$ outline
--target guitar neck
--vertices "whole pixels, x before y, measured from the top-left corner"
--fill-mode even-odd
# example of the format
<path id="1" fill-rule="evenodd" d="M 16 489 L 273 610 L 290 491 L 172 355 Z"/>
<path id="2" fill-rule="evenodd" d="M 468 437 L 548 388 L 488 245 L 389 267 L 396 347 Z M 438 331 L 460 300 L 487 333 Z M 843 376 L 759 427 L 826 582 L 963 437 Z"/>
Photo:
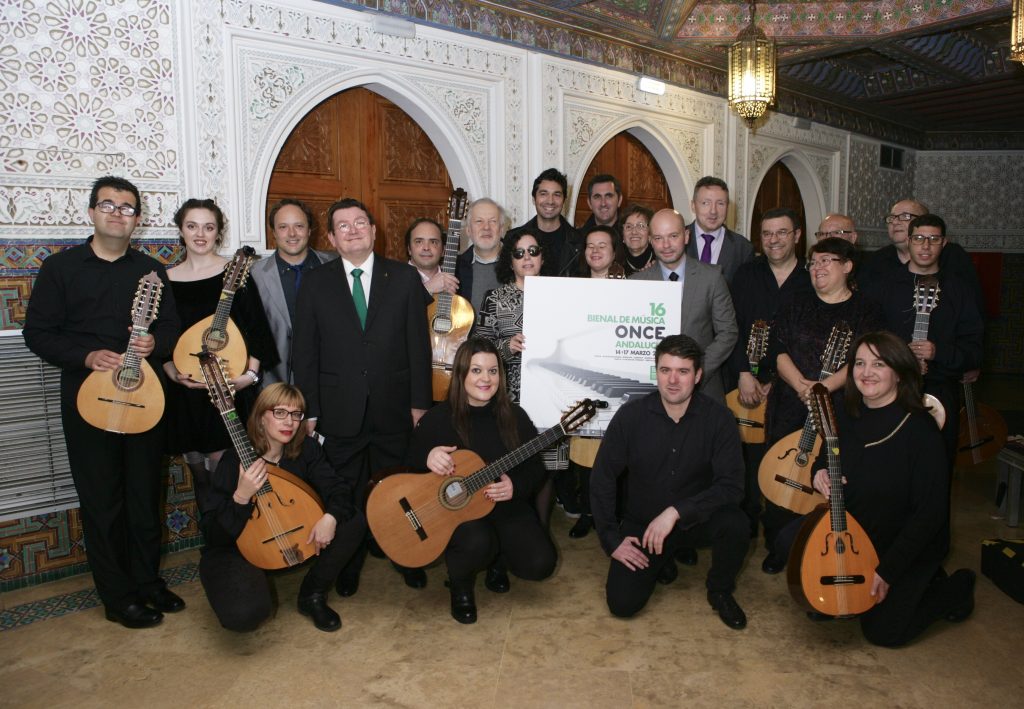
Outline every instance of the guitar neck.
<path id="1" fill-rule="evenodd" d="M 922 341 L 928 339 L 928 333 L 930 318 L 930 312 L 924 312 L 918 311 L 915 317 L 912 340 L 915 341 Z"/>
<path id="2" fill-rule="evenodd" d="M 833 532 L 844 532 L 847 528 L 847 523 L 845 511 L 845 504 L 843 494 L 842 473 L 839 450 L 838 437 L 830 436 L 825 438 L 824 443 L 827 449 L 828 467 L 830 486 L 830 521 Z"/>
<path id="3" fill-rule="evenodd" d="M 441 265 L 441 271 L 447 274 L 454 275 L 457 261 L 459 246 L 461 242 L 462 220 L 450 218 L 448 224 L 448 233 Z M 436 295 L 436 313 L 442 319 L 449 319 L 451 315 L 452 294 L 444 291 Z"/>
<path id="4" fill-rule="evenodd" d="M 547 430 L 535 438 L 467 477 L 464 482 L 470 495 L 496 481 L 501 475 L 506 473 L 567 435 L 561 424 Z"/>
<path id="5" fill-rule="evenodd" d="M 229 319 L 235 293 L 236 292 L 225 289 L 221 293 L 215 312 L 212 323 L 211 328 L 216 331 L 225 331 Z"/>
<path id="6" fill-rule="evenodd" d="M 259 459 L 248 437 L 244 426 L 235 409 L 231 408 L 220 413 L 227 429 L 234 448 L 238 456 L 243 469 L 247 469 Z M 270 491 L 270 483 L 268 478 L 259 492 Z"/>
<path id="7" fill-rule="evenodd" d="M 122 366 L 134 370 L 139 370 L 141 359 L 135 350 L 135 346 L 140 338 L 148 335 L 148 329 L 146 325 L 141 325 L 136 323 L 132 325 L 132 330 L 128 344 L 122 360 Z"/>

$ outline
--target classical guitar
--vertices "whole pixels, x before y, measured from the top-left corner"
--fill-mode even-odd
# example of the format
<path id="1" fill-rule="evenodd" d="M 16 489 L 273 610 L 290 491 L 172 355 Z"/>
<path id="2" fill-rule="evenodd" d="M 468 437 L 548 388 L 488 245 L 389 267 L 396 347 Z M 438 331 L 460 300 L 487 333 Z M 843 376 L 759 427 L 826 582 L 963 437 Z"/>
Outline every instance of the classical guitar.
<path id="1" fill-rule="evenodd" d="M 934 275 L 919 275 L 917 279 L 913 295 L 913 305 L 915 312 L 912 341 L 922 341 L 927 340 L 931 313 L 937 307 L 941 293 L 938 277 Z"/>
<path id="2" fill-rule="evenodd" d="M 775 443 L 767 452 L 760 463 L 758 475 L 760 488 L 766 499 L 779 506 L 800 514 L 806 514 L 825 500 L 811 486 L 813 474 L 811 466 L 820 449 L 821 444 L 815 433 L 813 418 L 809 414 L 802 429 L 789 434 Z M 832 329 L 821 358 L 822 366 L 818 381 L 823 380 L 837 371 L 844 365 L 852 337 L 852 330 L 845 321 L 840 321 Z"/>
<path id="3" fill-rule="evenodd" d="M 754 408 L 748 408 L 740 402 L 739 389 L 734 389 L 726 395 L 726 403 L 736 420 L 739 430 L 739 434 L 742 442 L 751 444 L 764 443 L 765 437 L 764 425 L 766 404 L 764 400 Z M 747 343 L 746 352 L 751 374 L 756 377 L 759 372 L 760 361 L 764 358 L 767 351 L 770 328 L 770 323 L 759 318 L 752 325 L 749 339 Z"/>
<path id="4" fill-rule="evenodd" d="M 196 354 L 207 351 L 216 353 L 225 366 L 231 378 L 237 378 L 246 370 L 248 363 L 248 354 L 245 342 L 237 326 L 230 318 L 230 314 L 235 294 L 244 285 L 255 257 L 255 251 L 248 245 L 237 250 L 224 272 L 222 291 L 214 314 L 200 320 L 183 333 L 176 344 L 173 355 L 174 366 L 183 374 L 190 374 L 197 382 L 201 375 L 199 364 Z"/>
<path id="5" fill-rule="evenodd" d="M 164 284 L 155 271 L 141 278 L 132 305 L 132 330 L 127 349 L 123 355 L 121 365 L 112 371 L 94 371 L 85 379 L 77 395 L 77 408 L 83 419 L 93 426 L 110 432 L 130 434 L 148 431 L 158 423 L 163 413 L 165 400 L 162 385 L 149 363 L 135 353 L 134 346 L 140 337 L 147 335 L 150 324 L 156 319 Z"/>
<path id="6" fill-rule="evenodd" d="M 787 579 L 791 594 L 797 602 L 817 612 L 836 617 L 847 617 L 863 613 L 875 605 L 875 599 L 870 594 L 874 573 L 879 561 L 871 540 L 855 518 L 845 509 L 838 435 L 830 393 L 822 383 L 814 384 L 810 408 L 827 450 L 830 497 L 827 505 L 823 504 L 807 516 L 801 527 L 789 557 Z"/>
<path id="7" fill-rule="evenodd" d="M 999 453 L 1006 443 L 1008 430 L 1006 422 L 998 411 L 988 405 L 975 401 L 972 384 L 963 384 L 964 405 L 960 412 L 960 424 L 955 463 L 957 467 L 970 467 L 990 459 Z"/>
<path id="8" fill-rule="evenodd" d="M 465 298 L 445 292 L 436 294 L 435 301 L 428 306 L 427 314 L 432 353 L 432 388 L 434 401 L 442 401 L 447 397 L 455 353 L 460 345 L 466 340 L 474 323 L 475 313 L 472 304 Z M 452 193 L 449 203 L 447 236 L 441 270 L 445 273 L 454 274 L 462 230 L 462 221 L 465 216 L 468 202 L 466 190 L 459 188 Z"/>
<path id="9" fill-rule="evenodd" d="M 239 551 L 253 565 L 266 570 L 275 570 L 295 566 L 316 553 L 314 545 L 306 542 L 312 528 L 324 514 L 320 498 L 310 485 L 296 476 L 276 466 L 267 464 L 268 478 L 255 495 L 252 515 L 237 540 Z M 221 414 L 243 469 L 247 469 L 259 458 L 247 436 L 245 424 L 239 417 L 235 409 L 231 384 L 219 358 L 211 352 L 203 352 L 198 357 L 201 373 L 206 382 L 213 404 Z"/>
<path id="10" fill-rule="evenodd" d="M 367 502 L 367 519 L 374 537 L 384 552 L 396 563 L 409 567 L 423 567 L 438 558 L 446 547 L 454 531 L 461 523 L 483 517 L 493 509 L 495 503 L 480 492 L 510 470 L 563 438 L 595 415 L 597 406 L 589 398 L 576 404 L 555 426 L 486 466 L 478 455 L 468 450 L 458 450 L 453 453 L 457 475 L 441 476 L 431 473 L 396 474 L 385 478 L 376 484 Z"/>

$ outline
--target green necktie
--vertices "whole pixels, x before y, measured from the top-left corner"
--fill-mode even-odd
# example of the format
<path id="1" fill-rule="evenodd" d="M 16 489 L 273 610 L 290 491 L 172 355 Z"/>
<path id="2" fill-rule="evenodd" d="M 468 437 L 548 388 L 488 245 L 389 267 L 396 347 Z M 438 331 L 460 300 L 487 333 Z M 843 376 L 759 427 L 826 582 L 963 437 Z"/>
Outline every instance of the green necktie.
<path id="1" fill-rule="evenodd" d="M 364 290 L 361 281 L 361 276 L 364 272 L 362 269 L 356 268 L 351 271 L 353 278 L 353 284 L 352 293 L 356 311 L 363 329 L 365 330 L 367 311 L 367 305 Z"/>

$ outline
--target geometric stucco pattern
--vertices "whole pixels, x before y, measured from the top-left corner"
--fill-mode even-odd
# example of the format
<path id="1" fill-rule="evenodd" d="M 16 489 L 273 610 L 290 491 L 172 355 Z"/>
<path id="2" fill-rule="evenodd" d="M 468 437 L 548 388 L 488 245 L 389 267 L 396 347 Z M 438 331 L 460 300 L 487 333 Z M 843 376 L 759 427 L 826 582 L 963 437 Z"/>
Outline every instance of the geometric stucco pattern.
<path id="1" fill-rule="evenodd" d="M 903 160 L 903 172 L 879 167 L 880 143 L 854 138 L 851 142 L 849 168 L 848 206 L 847 213 L 854 221 L 864 245 L 872 248 L 886 245 L 888 240 L 884 219 L 894 200 L 915 195 L 916 152 L 909 149 L 905 152 Z"/>

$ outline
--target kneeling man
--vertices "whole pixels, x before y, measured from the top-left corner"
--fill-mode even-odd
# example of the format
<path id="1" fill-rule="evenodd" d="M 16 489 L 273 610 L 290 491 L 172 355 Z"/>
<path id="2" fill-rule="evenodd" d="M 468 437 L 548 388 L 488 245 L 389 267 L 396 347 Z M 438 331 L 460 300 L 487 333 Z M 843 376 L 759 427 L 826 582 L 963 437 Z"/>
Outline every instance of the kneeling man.
<path id="1" fill-rule="evenodd" d="M 698 344 L 686 335 L 666 337 L 655 350 L 657 391 L 621 407 L 609 424 L 592 472 L 591 499 L 594 521 L 603 548 L 612 558 L 605 588 L 610 611 L 617 616 L 630 617 L 646 606 L 664 565 L 671 564 L 675 551 L 681 547 L 711 547 L 711 564 L 706 583 L 708 601 L 727 625 L 738 630 L 746 626 L 746 616 L 733 597 L 735 580 L 749 546 L 749 524 L 739 505 L 743 497 L 744 467 L 739 437 L 734 419 L 726 407 L 696 389 L 702 375 L 703 354 Z M 616 478 L 628 469 L 627 496 L 621 524 L 615 517 Z"/>

